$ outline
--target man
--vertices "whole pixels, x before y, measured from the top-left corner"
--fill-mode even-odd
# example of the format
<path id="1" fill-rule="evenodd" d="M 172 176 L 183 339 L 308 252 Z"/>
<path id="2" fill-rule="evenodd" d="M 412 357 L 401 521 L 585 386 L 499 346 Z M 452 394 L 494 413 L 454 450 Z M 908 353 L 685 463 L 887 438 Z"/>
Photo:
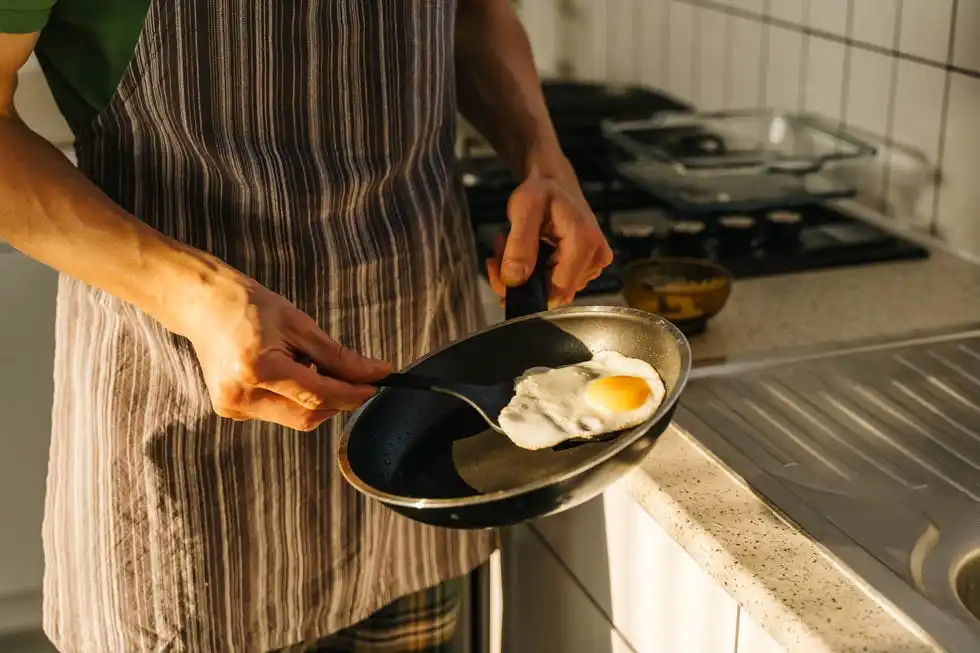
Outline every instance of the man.
<path id="1" fill-rule="evenodd" d="M 46 633 L 63 653 L 154 652 L 230 653 L 281 650 L 440 651 L 452 634 L 456 606 L 452 581 L 487 559 L 495 544 L 491 534 L 446 531 L 417 525 L 365 500 L 342 482 L 333 457 L 346 412 L 372 396 L 370 381 L 479 326 L 472 238 L 451 162 L 457 105 L 523 180 L 507 208 L 512 229 L 501 257 L 489 264 L 497 291 L 527 279 L 541 235 L 557 243 L 550 302 L 564 304 L 610 261 L 611 255 L 556 139 L 545 107 L 527 38 L 507 0 L 0 0 L 0 238 L 60 272 L 52 441 L 44 533 Z M 75 134 L 78 169 L 24 126 L 12 107 L 16 73 L 35 50 L 58 103 Z M 294 360 L 299 352 L 315 360 L 326 374 L 319 375 Z"/>

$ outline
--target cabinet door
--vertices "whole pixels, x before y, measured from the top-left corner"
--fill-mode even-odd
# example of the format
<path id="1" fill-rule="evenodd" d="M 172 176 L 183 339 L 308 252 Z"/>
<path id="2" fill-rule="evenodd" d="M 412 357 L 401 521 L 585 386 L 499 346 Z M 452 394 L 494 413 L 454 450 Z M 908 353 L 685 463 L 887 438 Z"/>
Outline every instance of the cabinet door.
<path id="1" fill-rule="evenodd" d="M 737 653 L 785 653 L 785 649 L 779 644 L 753 619 L 743 610 L 739 614 L 739 619 Z"/>
<path id="2" fill-rule="evenodd" d="M 737 604 L 632 498 L 614 487 L 601 497 L 576 509 L 535 522 L 534 527 L 538 529 L 551 547 L 579 580 L 596 603 L 634 648 L 641 653 L 660 653 L 664 651 L 683 651 L 687 653 L 712 653 L 735 650 Z"/>
<path id="3" fill-rule="evenodd" d="M 515 527 L 504 534 L 504 596 L 502 650 L 507 653 L 632 653 L 631 649 L 551 553 L 542 545 L 537 536 L 525 527 Z"/>

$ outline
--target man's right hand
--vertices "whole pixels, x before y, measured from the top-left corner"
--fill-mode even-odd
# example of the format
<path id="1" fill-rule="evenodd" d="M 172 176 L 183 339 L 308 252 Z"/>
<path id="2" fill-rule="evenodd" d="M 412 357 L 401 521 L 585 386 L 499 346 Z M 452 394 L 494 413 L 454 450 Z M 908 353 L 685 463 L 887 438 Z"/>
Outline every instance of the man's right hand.
<path id="1" fill-rule="evenodd" d="M 199 304 L 184 320 L 183 334 L 191 340 L 199 359 L 213 406 L 218 415 L 238 420 L 258 419 L 305 431 L 311 431 L 337 412 L 355 409 L 375 393 L 375 388 L 366 384 L 385 376 L 392 368 L 388 363 L 363 357 L 346 348 L 323 332 L 312 318 L 282 297 L 243 275 L 229 282 L 226 278 L 210 295 L 210 300 Z"/>
<path id="2" fill-rule="evenodd" d="M 170 239 L 126 212 L 79 172 L 59 151 L 27 128 L 12 106 L 18 70 L 29 58 L 39 33 L 22 35 L 0 34 L 0 238 L 38 261 L 133 304 L 192 342 L 201 365 L 214 408 L 219 415 L 239 420 L 258 419 L 309 431 L 337 412 L 356 408 L 376 391 L 366 383 L 386 375 L 390 365 L 358 356 L 327 336 L 310 317 L 289 302 L 207 254 Z M 314 362 L 320 373 L 308 367 Z M 298 353 L 306 364 L 296 361 Z"/>

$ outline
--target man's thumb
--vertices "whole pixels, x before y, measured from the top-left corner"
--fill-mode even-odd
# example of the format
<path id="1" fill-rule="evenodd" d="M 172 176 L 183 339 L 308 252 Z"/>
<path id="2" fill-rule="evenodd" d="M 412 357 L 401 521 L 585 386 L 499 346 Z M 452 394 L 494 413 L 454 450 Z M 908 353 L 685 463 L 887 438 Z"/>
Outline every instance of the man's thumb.
<path id="1" fill-rule="evenodd" d="M 539 240 L 548 198 L 546 193 L 533 191 L 522 192 L 519 188 L 512 196 L 508 204 L 508 215 L 511 225 L 502 257 L 501 270 L 501 279 L 506 286 L 513 287 L 518 286 L 526 282 L 533 270 L 538 254 Z"/>

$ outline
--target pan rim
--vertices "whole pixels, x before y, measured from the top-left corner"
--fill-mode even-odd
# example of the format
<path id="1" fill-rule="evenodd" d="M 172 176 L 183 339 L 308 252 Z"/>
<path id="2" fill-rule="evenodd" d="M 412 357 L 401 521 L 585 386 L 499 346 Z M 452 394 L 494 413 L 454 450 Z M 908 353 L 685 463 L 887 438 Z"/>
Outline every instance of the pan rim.
<path id="1" fill-rule="evenodd" d="M 652 427 L 665 417 L 677 401 L 688 380 L 692 363 L 692 355 L 688 340 L 676 326 L 657 314 L 621 306 L 590 305 L 563 307 L 491 324 L 464 337 L 468 339 L 507 326 L 534 319 L 593 313 L 636 318 L 664 328 L 681 344 L 681 368 L 677 383 L 664 398 L 654 415 L 646 421 L 627 432 L 599 457 L 591 461 L 588 466 L 570 471 L 549 479 L 541 480 L 514 488 L 459 498 L 419 498 L 393 494 L 379 490 L 359 477 L 350 464 L 348 453 L 349 438 L 362 413 L 386 391 L 381 391 L 354 412 L 345 427 L 338 448 L 338 463 L 342 474 L 349 484 L 362 493 L 387 505 L 429 510 L 478 506 L 525 495 L 550 486 L 562 483 L 598 466 L 612 458 L 647 434 Z M 454 341 L 428 353 L 404 368 L 410 370 L 430 358 L 450 348 L 458 341 Z"/>

